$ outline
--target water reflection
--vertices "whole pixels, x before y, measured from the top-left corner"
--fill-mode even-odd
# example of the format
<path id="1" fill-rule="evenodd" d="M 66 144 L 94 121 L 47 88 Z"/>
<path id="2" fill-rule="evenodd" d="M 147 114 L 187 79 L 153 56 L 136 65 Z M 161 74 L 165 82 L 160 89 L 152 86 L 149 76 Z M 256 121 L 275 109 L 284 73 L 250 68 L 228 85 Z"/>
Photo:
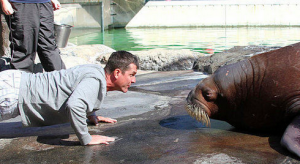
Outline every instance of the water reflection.
<path id="1" fill-rule="evenodd" d="M 258 45 L 273 46 L 284 46 L 295 43 L 300 41 L 300 27 L 241 27 L 239 28 L 157 28 L 125 29 L 115 29 L 106 31 L 101 33 L 100 29 L 73 29 L 70 37 L 69 42 L 79 45 L 92 44 L 103 44 L 117 50 L 138 51 L 142 50 L 162 48 L 165 49 L 189 49 L 204 53 L 213 53 L 220 52 L 224 50 L 232 48 L 234 46 Z"/>

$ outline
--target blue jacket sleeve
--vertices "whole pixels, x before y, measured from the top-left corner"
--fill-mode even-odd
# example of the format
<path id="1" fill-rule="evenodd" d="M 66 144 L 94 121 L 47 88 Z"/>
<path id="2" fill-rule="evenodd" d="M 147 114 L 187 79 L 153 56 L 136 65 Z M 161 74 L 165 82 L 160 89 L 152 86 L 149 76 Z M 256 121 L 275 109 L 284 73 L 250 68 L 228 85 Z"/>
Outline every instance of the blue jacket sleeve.
<path id="1" fill-rule="evenodd" d="M 87 117 L 87 113 L 88 113 L 92 112 L 99 93 L 100 83 L 99 81 L 93 78 L 88 78 L 82 80 L 75 89 L 67 101 L 67 106 L 66 108 L 69 115 L 69 118 L 71 125 L 75 132 L 82 145 L 86 145 L 90 142 L 92 138 L 90 134 L 88 132 L 87 122 L 86 121 Z"/>

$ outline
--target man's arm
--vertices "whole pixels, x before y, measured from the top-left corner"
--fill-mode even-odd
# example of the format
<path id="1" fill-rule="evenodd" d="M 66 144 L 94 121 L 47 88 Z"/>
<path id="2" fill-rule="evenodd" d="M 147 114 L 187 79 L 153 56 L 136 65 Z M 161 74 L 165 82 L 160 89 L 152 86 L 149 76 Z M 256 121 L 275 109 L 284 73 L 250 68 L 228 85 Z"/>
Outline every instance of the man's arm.
<path id="1" fill-rule="evenodd" d="M 74 91 L 69 98 L 67 102 L 67 108 L 71 125 L 80 141 L 82 145 L 93 144 L 100 144 L 102 143 L 107 144 L 107 143 L 112 141 L 113 139 L 114 138 L 95 135 L 91 136 L 88 132 L 87 121 L 86 123 L 87 115 L 87 111 L 92 111 L 93 109 L 99 93 L 100 83 L 99 81 L 93 78 L 88 78 L 83 80 L 82 80 L 75 89 Z"/>
<path id="2" fill-rule="evenodd" d="M 4 14 L 8 15 L 12 15 L 14 12 L 13 8 L 9 1 L 7 0 L 0 0 L 2 8 L 2 10 L 4 13 Z"/>

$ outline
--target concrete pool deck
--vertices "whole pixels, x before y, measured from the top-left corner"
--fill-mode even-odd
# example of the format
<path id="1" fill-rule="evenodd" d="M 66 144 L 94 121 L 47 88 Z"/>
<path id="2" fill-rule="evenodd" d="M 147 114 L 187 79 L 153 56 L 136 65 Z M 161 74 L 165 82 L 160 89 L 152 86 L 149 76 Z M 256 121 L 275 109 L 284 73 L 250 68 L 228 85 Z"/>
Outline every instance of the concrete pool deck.
<path id="1" fill-rule="evenodd" d="M 144 73 L 137 76 L 137 83 L 132 86 L 130 91 L 126 94 L 113 92 L 109 92 L 101 110 L 96 113 L 118 119 L 118 123 L 114 124 L 108 124 L 102 123 L 97 126 L 89 126 L 89 130 L 91 134 L 96 134 L 117 137 L 116 141 L 108 145 L 84 146 L 79 146 L 78 140 L 69 124 L 58 125 L 46 127 L 30 128 L 22 128 L 19 117 L 9 120 L 0 123 L 0 163 L 103 163 L 107 164 L 112 163 L 228 163 L 299 163 L 298 158 L 280 146 L 279 142 L 282 135 L 273 134 L 251 133 L 239 131 L 235 129 L 227 123 L 215 120 L 211 120 L 211 128 L 207 128 L 203 125 L 190 117 L 184 109 L 185 99 L 188 93 L 198 82 L 202 78 L 206 76 L 201 73 L 190 71 L 178 71 L 174 72 L 158 72 Z"/>

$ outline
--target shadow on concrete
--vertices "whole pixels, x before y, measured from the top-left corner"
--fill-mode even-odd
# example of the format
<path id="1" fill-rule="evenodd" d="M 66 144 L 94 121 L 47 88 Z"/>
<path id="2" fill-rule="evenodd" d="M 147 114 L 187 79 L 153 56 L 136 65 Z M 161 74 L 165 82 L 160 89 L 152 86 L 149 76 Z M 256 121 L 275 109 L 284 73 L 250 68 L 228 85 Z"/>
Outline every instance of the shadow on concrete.
<path id="1" fill-rule="evenodd" d="M 23 127 L 21 122 L 1 122 L 0 125 L 0 138 L 15 138 L 19 137 L 36 136 L 60 136 L 74 133 L 74 132 L 71 127 L 70 124 L 62 124 L 50 126 L 38 127 Z"/>
<path id="2" fill-rule="evenodd" d="M 57 145 L 72 146 L 76 146 L 80 145 L 80 142 L 76 138 L 69 140 L 63 140 L 69 138 L 69 134 L 73 134 L 74 133 L 70 126 L 70 124 L 62 124 L 50 126 L 38 127 L 23 127 L 21 122 L 6 122 L 4 123 L 0 123 L 0 139 L 3 138 L 11 138 L 26 137 L 37 136 L 37 142 L 50 145 Z"/>
<path id="3" fill-rule="evenodd" d="M 243 134 L 252 135 L 262 137 L 267 137 L 268 139 L 269 144 L 272 149 L 285 156 L 288 156 L 296 160 L 300 160 L 296 155 L 292 154 L 286 149 L 280 145 L 280 142 L 282 133 L 278 132 L 277 133 L 265 132 L 258 132 L 243 130 L 235 128 L 227 123 L 226 122 L 217 120 L 211 119 L 211 127 L 209 128 L 204 125 L 200 122 L 199 122 L 188 115 L 179 115 L 177 116 L 170 117 L 164 119 L 159 122 L 159 125 L 163 127 L 178 130 L 191 130 L 204 129 L 211 130 L 211 133 L 212 132 L 218 129 L 219 130 L 224 130 L 230 132 L 239 133 L 235 135 Z"/>
<path id="4" fill-rule="evenodd" d="M 235 128 L 230 131 L 235 132 L 242 133 L 244 134 L 257 136 L 262 137 L 268 137 L 268 141 L 271 148 L 281 154 L 285 156 L 289 156 L 289 157 L 294 159 L 296 160 L 300 160 L 300 158 L 293 154 L 285 148 L 280 144 L 281 138 L 284 131 L 280 130 L 276 132 L 272 132 L 254 131 L 244 130 L 236 128 Z M 288 161 L 287 162 L 288 164 Z"/>
<path id="5" fill-rule="evenodd" d="M 37 142 L 50 145 L 56 145 L 73 146 L 81 146 L 80 142 L 79 141 L 75 141 L 63 140 L 65 139 L 69 139 L 69 135 L 57 135 L 53 136 L 49 135 L 51 136 L 38 136 L 37 138 Z"/>
<path id="6" fill-rule="evenodd" d="M 282 136 L 277 135 L 279 136 L 270 136 L 268 140 L 271 148 L 278 152 L 279 153 L 285 156 L 289 156 L 289 157 L 294 159 L 296 160 L 300 160 L 300 158 L 293 154 L 283 147 L 282 147 L 280 143 L 281 137 Z"/>

